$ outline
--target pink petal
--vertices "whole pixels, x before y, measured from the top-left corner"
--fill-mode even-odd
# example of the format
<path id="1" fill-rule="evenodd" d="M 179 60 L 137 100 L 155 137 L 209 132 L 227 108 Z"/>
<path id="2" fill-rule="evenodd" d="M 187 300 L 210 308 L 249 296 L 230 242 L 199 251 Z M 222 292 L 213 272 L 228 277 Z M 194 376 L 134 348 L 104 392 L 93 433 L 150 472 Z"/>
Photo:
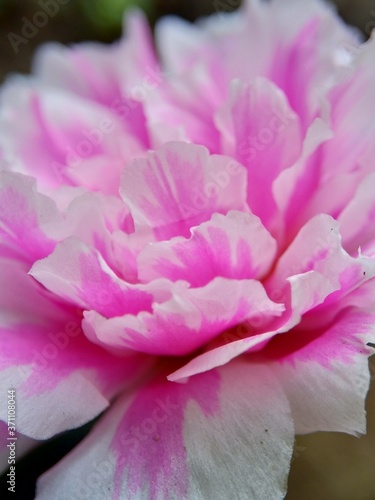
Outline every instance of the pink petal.
<path id="1" fill-rule="evenodd" d="M 255 278 L 259 279 L 267 273 L 271 266 L 276 253 L 276 242 L 264 227 L 259 219 L 252 214 L 231 211 L 226 215 L 214 214 L 211 220 L 191 229 L 191 237 L 188 239 L 177 237 L 167 242 L 152 243 L 144 247 L 138 258 L 139 270 L 139 278 L 145 282 L 162 277 L 175 281 L 180 279 L 188 281 L 193 287 L 203 286 L 218 276 L 236 279 L 246 279 Z"/>
<path id="2" fill-rule="evenodd" d="M 188 235 L 190 227 L 208 220 L 214 212 L 226 213 L 229 209 L 246 210 L 246 172 L 244 168 L 232 159 L 224 156 L 214 155 L 210 156 L 206 148 L 190 144 L 180 143 L 168 143 L 156 152 L 148 154 L 147 159 L 140 159 L 129 162 L 124 171 L 122 179 L 121 192 L 123 198 L 130 209 L 137 229 L 147 226 L 152 226 L 159 239 L 167 239 L 177 234 Z"/>
<path id="3" fill-rule="evenodd" d="M 325 180 L 334 177 L 339 173 L 346 173 L 361 168 L 370 172 L 373 167 L 372 159 L 375 151 L 372 139 L 375 132 L 375 127 L 373 118 L 375 109 L 374 90 L 372 83 L 375 77 L 375 70 L 373 62 L 375 53 L 375 40 L 372 39 L 362 46 L 347 78 L 333 89 L 330 95 L 332 126 L 335 132 L 333 139 L 323 147 L 322 175 Z M 371 161 L 366 165 L 362 163 L 367 159 Z"/>
<path id="4" fill-rule="evenodd" d="M 16 170 L 26 174 L 37 176 L 41 186 L 54 187 L 64 184 L 72 185 L 81 184 L 86 187 L 112 194 L 118 194 L 118 186 L 121 172 L 126 161 L 140 154 L 143 150 L 139 141 L 124 131 L 121 121 L 109 110 L 100 105 L 88 101 L 60 90 L 46 88 L 32 89 L 22 81 L 16 81 L 4 89 L 4 106 L 2 118 L 0 122 L 1 138 L 0 143 L 4 146 L 5 157 L 14 163 L 13 157 L 17 158 Z M 111 176 L 103 175 L 110 168 Z"/>
<path id="5" fill-rule="evenodd" d="M 331 303 L 343 297 L 366 281 L 375 276 L 375 266 L 371 259 L 351 257 L 342 247 L 341 239 L 338 222 L 328 215 L 321 214 L 314 217 L 302 228 L 292 243 L 278 261 L 274 271 L 266 283 L 266 287 L 272 297 L 283 293 L 286 278 L 311 271 L 316 271 L 326 278 L 331 283 L 332 291 L 336 291 L 329 299 Z"/>
<path id="6" fill-rule="evenodd" d="M 168 377 L 172 381 L 180 380 L 225 364 L 234 358 L 246 352 L 259 351 L 277 334 L 289 335 L 289 331 L 299 323 L 302 317 L 308 313 L 310 326 L 329 324 L 335 315 L 352 302 L 350 295 L 365 282 L 375 276 L 375 264 L 369 259 L 363 258 L 353 259 L 342 249 L 337 222 L 327 215 L 320 215 L 309 221 L 279 260 L 274 271 L 266 281 L 265 286 L 270 297 L 274 300 L 284 302 L 286 307 L 285 314 L 271 322 L 261 322 L 259 330 L 235 334 L 232 342 L 216 346 L 208 346 L 207 351 L 199 355 Z"/>
<path id="7" fill-rule="evenodd" d="M 112 235 L 111 242 L 114 261 L 114 267 L 117 271 L 127 282 L 134 283 L 139 282 L 138 275 L 138 264 L 137 260 L 139 255 L 145 246 L 156 239 L 151 228 L 144 228 L 144 230 L 127 234 L 123 231 L 119 230 L 115 231 Z"/>
<path id="8" fill-rule="evenodd" d="M 359 248 L 366 253 L 366 249 L 374 249 L 375 237 L 374 225 L 375 215 L 375 202 L 374 198 L 375 180 L 375 174 L 369 174 L 362 182 L 359 186 L 352 200 L 346 206 L 338 218 L 340 225 L 340 232 L 343 238 L 343 244 L 349 253 L 353 253 L 357 252 Z"/>
<path id="9" fill-rule="evenodd" d="M 86 99 L 97 102 L 111 109 L 123 122 L 123 128 L 136 136 L 145 147 L 149 147 L 149 140 L 142 100 L 152 89 L 160 85 L 163 78 L 154 53 L 152 38 L 148 24 L 143 14 L 135 12 L 125 17 L 125 37 L 118 43 L 108 46 L 96 43 L 85 43 L 70 49 L 54 44 L 48 44 L 41 49 L 36 60 L 35 69 L 42 82 L 57 88 L 61 88 Z M 122 60 L 122 64 L 117 63 Z"/>
<path id="10" fill-rule="evenodd" d="M 178 498 L 188 500 L 200 498 L 257 498 L 261 494 L 263 498 L 282 499 L 285 494 L 285 481 L 291 456 L 294 438 L 288 403 L 278 381 L 266 367 L 244 362 L 236 362 L 217 371 L 195 377 L 185 384 L 173 384 L 159 377 L 137 390 L 131 398 L 125 397 L 116 404 L 79 446 L 39 480 L 37 495 L 38 500 L 50 499 L 51 491 L 57 500 L 66 495 L 84 495 L 93 499 L 110 498 L 117 500 L 121 498 L 134 499 L 143 497 L 152 500 Z"/>
<path id="11" fill-rule="evenodd" d="M 30 356 L 28 360 L 18 352 L 17 360 L 12 360 L 15 365 L 7 368 L 3 366 L 3 359 L 0 360 L 0 382 L 3 387 L 11 387 L 16 389 L 18 405 L 17 426 L 20 432 L 35 439 L 46 439 L 62 431 L 80 426 L 94 418 L 104 410 L 109 404 L 108 400 L 103 396 L 98 388 L 78 371 L 68 371 L 69 366 L 55 368 L 55 370 L 47 370 L 41 375 L 37 364 L 41 358 L 47 365 L 58 353 L 58 348 L 52 344 L 37 342 L 27 346 L 29 350 L 34 353 L 34 357 Z M 17 343 L 22 342 L 22 338 L 31 335 L 35 341 L 35 333 L 26 325 L 23 329 L 16 333 L 16 331 L 1 331 L 1 350 L 17 350 Z M 0 403 L 0 416 L 5 420 L 7 413 L 7 408 L 5 403 Z M 4 336 L 13 337 L 13 344 L 9 347 L 4 345 Z M 48 358 L 38 357 L 39 352 L 44 347 Z M 50 381 L 47 385 L 43 380 L 46 376 L 50 377 Z M 49 417 L 47 426 L 45 419 L 47 413 Z M 31 383 L 33 387 L 33 392 L 29 392 Z M 51 388 L 51 378 L 55 384 Z M 47 336 L 47 331 L 42 332 Z M 26 365 L 34 365 L 32 368 Z"/>
<path id="12" fill-rule="evenodd" d="M 94 418 L 108 406 L 108 401 L 125 385 L 143 370 L 149 368 L 149 362 L 141 356 L 115 357 L 87 340 L 81 330 L 81 315 L 66 305 L 60 304 L 31 277 L 27 273 L 27 267 L 18 262 L 2 259 L 0 267 L 0 280 L 7 293 L 0 296 L 0 306 L 2 313 L 0 320 L 0 386 L 17 389 L 17 427 L 18 431 L 35 439 L 45 439 L 67 429 L 79 426 Z M 6 420 L 7 415 L 6 398 L 0 403 L 0 419 Z"/>
<path id="13" fill-rule="evenodd" d="M 286 240 L 286 243 L 290 243 L 304 223 L 308 221 L 310 217 L 306 217 L 304 212 L 309 200 L 315 195 L 319 185 L 320 167 L 320 152 L 322 144 L 333 136 L 332 131 L 324 121 L 318 117 L 311 125 L 307 131 L 303 144 L 303 148 L 300 156 L 294 164 L 280 173 L 273 183 L 272 190 L 278 209 L 279 215 L 283 216 L 283 223 L 284 227 L 280 236 Z M 327 202 L 331 204 L 332 195 L 335 199 L 337 195 L 331 194 L 329 197 L 325 196 L 322 200 L 323 203 L 318 207 L 318 211 L 311 214 L 322 213 Z"/>
<path id="14" fill-rule="evenodd" d="M 366 427 L 365 400 L 369 385 L 368 357 L 374 352 L 366 346 L 366 342 L 375 341 L 374 314 L 348 308 L 330 327 L 310 330 L 302 323 L 294 333 L 274 338 L 268 345 L 264 352 L 264 360 L 272 363 L 271 368 L 284 387 L 291 405 L 297 433 L 307 433 L 319 431 L 339 431 L 357 435 L 365 432 Z M 315 390 L 318 385 L 319 391 Z"/>
<path id="15" fill-rule="evenodd" d="M 107 319 L 92 311 L 85 313 L 84 329 L 91 335 L 91 329 L 96 334 L 101 343 L 116 346 L 121 346 L 152 354 L 171 355 L 187 355 L 216 337 L 221 333 L 247 319 L 251 319 L 263 314 L 270 319 L 274 316 L 279 316 L 284 308 L 282 304 L 276 304 L 269 300 L 261 284 L 254 280 L 229 280 L 225 278 L 217 278 L 204 287 L 200 288 L 187 288 L 183 282 L 179 282 L 173 286 L 171 299 L 161 303 L 154 303 L 152 313 L 147 311 L 141 312 L 136 316 L 130 315 Z"/>
<path id="16" fill-rule="evenodd" d="M 234 150 L 229 152 L 241 163 L 247 167 L 249 179 L 248 186 L 248 202 L 252 211 L 261 218 L 264 224 L 269 227 L 275 217 L 277 208 L 274 199 L 270 195 L 272 183 L 281 171 L 291 166 L 297 159 L 301 151 L 302 143 L 299 118 L 291 109 L 284 93 L 268 80 L 261 78 L 256 78 L 249 84 L 238 81 L 232 85 L 232 96 L 229 108 L 229 126 L 232 131 L 234 142 Z"/>
<path id="17" fill-rule="evenodd" d="M 278 2 L 278 8 L 293 13 L 297 22 L 293 28 L 298 30 L 290 41 L 289 47 L 285 40 L 290 37 L 290 33 L 284 32 L 280 39 L 280 44 L 274 49 L 273 60 L 270 68 L 271 78 L 285 93 L 292 108 L 299 115 L 304 131 L 308 128 L 312 121 L 321 111 L 322 104 L 321 97 L 329 91 L 335 83 L 336 79 L 343 74 L 350 59 L 346 49 L 350 47 L 354 50 L 359 47 L 360 37 L 348 30 L 325 4 L 316 2 L 302 5 L 294 0 L 289 0 L 290 6 Z M 290 18 L 287 29 L 277 18 L 278 27 L 290 30 Z M 309 14 L 304 9 L 311 10 Z"/>
<path id="18" fill-rule="evenodd" d="M 221 12 L 195 26 L 174 17 L 167 17 L 158 22 L 156 28 L 156 40 L 164 65 L 173 76 L 173 81 L 162 90 L 162 97 L 155 105 L 155 99 L 146 102 L 149 117 L 162 114 L 162 123 L 172 124 L 175 129 L 182 128 L 191 142 L 205 143 L 213 153 L 218 149 L 217 127 L 211 121 L 216 109 L 228 99 L 228 89 L 233 78 L 247 83 L 260 76 L 272 80 L 284 91 L 291 106 L 300 115 L 304 131 L 322 107 L 321 97 L 326 95 L 350 60 L 346 47 L 357 49 L 359 45 L 359 37 L 349 31 L 325 4 L 313 1 L 302 4 L 295 0 L 289 0 L 287 4 L 277 1 L 267 3 L 248 1 L 242 10 L 229 14 Z M 226 8 L 223 2 L 214 3 L 217 9 Z M 176 139 L 171 133 L 169 140 Z"/>
<path id="19" fill-rule="evenodd" d="M 328 116 L 330 132 L 327 124 L 320 123 L 319 128 L 315 124 L 308 132 L 306 143 L 315 136 L 315 146 L 308 155 L 304 155 L 292 168 L 280 175 L 274 186 L 275 195 L 279 206 L 284 210 L 283 206 L 288 205 L 286 213 L 286 225 L 290 237 L 294 236 L 300 227 L 311 217 L 322 212 L 328 213 L 337 218 L 348 202 L 355 194 L 356 190 L 367 175 L 371 173 L 375 151 L 371 138 L 373 134 L 373 100 L 372 92 L 368 90 L 374 77 L 371 63 L 374 53 L 374 43 L 370 41 L 358 51 L 358 56 L 353 63 L 351 68 L 329 94 L 327 98 L 330 107 Z M 327 109 L 322 114 L 327 121 Z"/>
<path id="20" fill-rule="evenodd" d="M 94 247 L 100 252 L 113 269 L 116 269 L 116 254 L 112 235 L 119 230 L 125 234 L 134 231 L 134 225 L 128 209 L 119 198 L 111 196 L 105 196 L 100 193 L 90 193 L 79 194 L 75 197 L 64 211 L 63 223 L 54 226 L 53 231 L 55 238 L 61 241 L 71 236 L 75 236 L 84 242 L 86 245 Z"/>
<path id="21" fill-rule="evenodd" d="M 110 400 L 121 388 L 130 383 L 145 370 L 150 367 L 146 360 L 139 357 L 118 358 L 95 346 L 83 336 L 79 321 L 72 315 L 66 317 L 66 323 L 59 326 L 37 327 L 27 324 L 22 324 L 9 328 L 0 327 L 0 382 L 2 386 L 14 388 L 17 393 L 17 427 L 18 431 L 35 439 L 47 439 L 62 431 L 81 426 L 94 418 L 108 406 Z M 0 403 L 0 419 L 7 419 L 7 401 Z"/>
<path id="22" fill-rule="evenodd" d="M 53 253 L 46 258 L 35 263 L 29 273 L 48 289 L 58 296 L 85 309 L 93 309 L 108 317 L 126 314 L 136 314 L 141 311 L 151 311 L 152 295 L 134 285 L 128 284 L 118 278 L 105 262 L 98 251 L 87 246 L 79 240 L 74 238 L 70 238 L 58 244 Z"/>
<path id="23" fill-rule="evenodd" d="M 207 351 L 195 357 L 185 365 L 169 375 L 168 379 L 172 381 L 180 381 L 197 374 L 206 372 L 216 367 L 225 365 L 235 358 L 247 352 L 259 351 L 277 334 L 287 332 L 301 321 L 302 315 L 323 301 L 327 295 L 334 290 L 328 280 L 318 273 L 308 273 L 290 279 L 290 296 L 285 297 L 287 308 L 285 313 L 279 318 L 270 318 L 268 314 L 263 311 L 259 311 L 260 317 L 255 318 L 258 328 L 254 328 L 251 321 L 245 322 L 244 328 L 238 326 L 234 333 L 226 332 L 219 340 L 219 345 L 208 346 Z"/>
<path id="24" fill-rule="evenodd" d="M 36 191 L 36 184 L 34 179 L 18 174 L 7 172 L 0 172 L 0 219 L 1 255 L 16 255 L 29 262 L 47 256 L 53 249 L 55 243 L 51 237 L 51 226 L 59 222 L 59 216 L 56 206 L 52 200 Z"/>
<path id="25" fill-rule="evenodd" d="M 7 293 L 0 293 L 0 305 L 1 311 L 0 322 L 0 326 L 7 327 L 23 322 L 35 325 L 42 325 L 47 328 L 49 324 L 55 326 L 62 323 L 66 319 L 67 307 L 62 304 L 46 290 L 37 283 L 32 277 L 28 275 L 29 265 L 20 261 L 8 258 L 0 257 L 0 280 L 2 287 Z"/>

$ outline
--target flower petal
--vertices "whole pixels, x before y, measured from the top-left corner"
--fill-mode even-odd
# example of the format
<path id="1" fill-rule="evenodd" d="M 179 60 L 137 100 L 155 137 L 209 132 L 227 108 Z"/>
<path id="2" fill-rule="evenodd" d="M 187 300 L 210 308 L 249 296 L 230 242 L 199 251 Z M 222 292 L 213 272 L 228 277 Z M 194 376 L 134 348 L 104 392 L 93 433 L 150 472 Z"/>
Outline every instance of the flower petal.
<path id="1" fill-rule="evenodd" d="M 63 91 L 47 87 L 34 89 L 25 80 L 16 80 L 7 85 L 3 90 L 4 103 L 0 123 L 1 136 L 0 143 L 4 150 L 5 156 L 12 164 L 14 169 L 25 174 L 36 176 L 42 188 L 56 187 L 62 184 L 73 185 L 81 185 L 92 190 L 99 190 L 109 194 L 118 194 L 118 186 L 121 172 L 126 161 L 141 154 L 143 150 L 139 141 L 124 130 L 121 122 L 113 112 L 100 105 Z M 103 175 L 109 168 L 112 175 Z M 23 117 L 20 124 L 19 116 Z"/>
<path id="2" fill-rule="evenodd" d="M 125 168 L 122 179 L 121 193 L 134 218 L 136 229 L 151 225 L 159 239 L 167 239 L 176 235 L 188 235 L 191 227 L 209 219 L 214 212 L 226 213 L 229 209 L 246 210 L 246 170 L 234 160 L 224 156 L 214 155 L 210 156 L 207 148 L 190 144 L 180 143 L 168 143 L 155 153 L 149 153 L 147 159 L 138 159 L 130 162 Z"/>
<path id="3" fill-rule="evenodd" d="M 374 145 L 371 139 L 375 132 L 375 127 L 373 118 L 375 110 L 373 81 L 375 77 L 375 67 L 373 63 L 375 52 L 375 39 L 372 38 L 358 50 L 358 55 L 354 62 L 348 75 L 343 81 L 332 90 L 329 100 L 332 108 L 331 113 L 332 128 L 335 132 L 334 137 L 323 147 L 322 168 L 322 180 L 326 181 L 340 173 L 346 173 L 361 168 L 371 172 L 373 165 L 372 160 L 375 152 Z M 364 158 L 370 158 L 368 166 L 363 165 Z"/>
<path id="4" fill-rule="evenodd" d="M 232 97 L 229 106 L 228 115 L 229 124 L 226 129 L 232 129 L 234 150 L 227 151 L 241 163 L 247 167 L 249 179 L 248 186 L 248 203 L 252 211 L 261 218 L 266 227 L 270 226 L 276 214 L 276 205 L 274 199 L 270 195 L 272 183 L 281 171 L 291 166 L 297 159 L 302 149 L 302 142 L 299 118 L 290 107 L 285 94 L 270 81 L 263 78 L 256 78 L 250 84 L 239 81 L 232 83 Z"/>
<path id="5" fill-rule="evenodd" d="M 85 309 L 93 309 L 108 317 L 126 314 L 136 314 L 143 310 L 151 310 L 152 295 L 134 285 L 128 284 L 118 278 L 105 262 L 97 250 L 89 247 L 76 238 L 70 238 L 58 244 L 53 253 L 46 258 L 35 263 L 29 273 L 52 292 L 60 297 Z"/>
<path id="6" fill-rule="evenodd" d="M 9 172 L 0 172 L 0 229 L 1 255 L 13 255 L 29 262 L 46 256 L 53 250 L 55 242 L 51 236 L 51 226 L 59 222 L 59 216 L 56 206 L 52 200 L 36 191 L 36 183 L 34 179 L 22 175 Z"/>
<path id="7" fill-rule="evenodd" d="M 285 481 L 292 452 L 294 438 L 288 403 L 278 381 L 266 367 L 244 361 L 234 363 L 214 372 L 196 376 L 184 384 L 171 384 L 160 378 L 139 389 L 130 400 L 126 397 L 119 401 L 79 446 L 39 480 L 36 500 L 50 499 L 51 493 L 58 500 L 74 495 L 86 496 L 96 500 L 110 497 L 116 500 L 120 498 L 149 500 L 178 498 L 186 500 L 201 498 L 262 498 L 282 499 L 285 494 Z"/>
<path id="8" fill-rule="evenodd" d="M 375 174 L 368 174 L 359 186 L 353 198 L 345 207 L 337 219 L 340 224 L 340 232 L 343 238 L 343 244 L 349 253 L 353 253 L 357 252 L 359 248 L 367 255 L 369 251 L 372 253 L 374 248 L 375 240 L 374 222 L 375 216 L 375 202 L 373 194 L 375 187 Z"/>
<path id="9" fill-rule="evenodd" d="M 284 227 L 279 239 L 285 238 L 285 244 L 290 243 L 304 223 L 308 221 L 310 217 L 305 216 L 306 205 L 309 199 L 316 195 L 316 189 L 319 184 L 320 166 L 320 149 L 322 144 L 333 136 L 333 133 L 325 121 L 320 118 L 316 118 L 307 130 L 303 143 L 301 155 L 293 165 L 283 170 L 275 180 L 272 186 L 272 190 L 278 209 L 280 216 L 282 214 Z M 325 212 L 324 209 L 328 201 L 331 207 L 331 197 L 326 196 L 322 200 L 317 213 Z M 315 211 L 312 215 L 316 215 Z"/>
<path id="10" fill-rule="evenodd" d="M 177 282 L 172 289 L 172 298 L 165 302 L 153 304 L 153 312 L 140 312 L 137 316 L 131 315 L 107 319 L 92 311 L 85 312 L 84 329 L 91 338 L 93 330 L 103 345 L 122 346 L 146 353 L 164 355 L 186 355 L 201 347 L 207 342 L 212 340 L 227 329 L 237 325 L 246 319 L 250 320 L 262 313 L 269 319 L 280 315 L 284 309 L 284 305 L 273 303 L 267 296 L 262 285 L 257 280 L 231 280 L 219 277 L 202 288 L 187 288 L 185 282 Z"/>
<path id="11" fill-rule="evenodd" d="M 213 347 L 202 354 L 200 354 L 168 377 L 171 381 L 177 381 L 222 365 L 245 352 L 256 351 L 265 346 L 270 339 L 281 333 L 288 337 L 288 332 L 300 322 L 302 317 L 308 313 L 310 326 L 315 325 L 329 324 L 338 312 L 351 304 L 351 294 L 367 281 L 375 276 L 375 264 L 371 259 L 350 257 L 342 248 L 337 222 L 329 216 L 322 214 L 314 218 L 304 226 L 288 249 L 280 258 L 273 272 L 265 283 L 266 290 L 271 298 L 276 301 L 284 301 L 286 308 L 285 313 L 274 321 L 261 324 L 262 330 L 235 335 L 232 342 Z"/>
<path id="12" fill-rule="evenodd" d="M 16 261 L 2 259 L 0 263 L 0 281 L 7 293 L 0 295 L 0 386 L 15 389 L 17 394 L 17 431 L 35 439 L 46 439 L 66 429 L 77 427 L 93 419 L 107 407 L 111 398 L 131 380 L 131 384 L 142 370 L 147 370 L 150 362 L 140 355 L 129 357 L 115 357 L 87 340 L 81 329 L 81 315 L 66 305 L 59 303 L 31 277 L 27 273 L 27 267 Z M 8 417 L 6 399 L 0 403 L 0 419 L 4 420 Z"/>
<path id="13" fill-rule="evenodd" d="M 156 67 L 157 63 L 153 46 L 152 35 L 146 18 L 142 11 L 133 11 L 127 15 L 124 21 L 124 36 L 120 43 L 116 43 L 111 46 L 90 42 L 75 46 L 73 51 L 69 48 L 55 44 L 47 44 L 40 48 L 34 63 L 35 72 L 41 80 L 51 86 L 65 89 L 100 102 L 106 102 L 105 97 L 111 98 L 122 88 L 115 88 L 122 83 L 120 76 L 126 79 L 129 87 L 137 82 L 146 66 Z M 124 58 L 124 64 L 126 68 L 118 65 L 118 58 Z"/>
<path id="14" fill-rule="evenodd" d="M 218 276 L 236 279 L 262 278 L 270 268 L 276 253 L 276 242 L 262 224 L 259 218 L 251 214 L 233 211 L 229 211 L 227 215 L 214 214 L 211 220 L 191 229 L 191 237 L 187 239 L 178 237 L 166 242 L 153 243 L 146 245 L 138 257 L 139 271 L 139 278 L 145 282 L 162 277 L 175 281 L 180 280 L 186 280 L 194 287 L 203 286 Z"/>
<path id="15" fill-rule="evenodd" d="M 330 298 L 329 304 L 345 296 L 368 280 L 375 276 L 375 263 L 371 259 L 364 257 L 353 258 L 343 249 L 340 235 L 338 222 L 328 215 L 322 214 L 314 217 L 301 229 L 291 244 L 278 261 L 274 271 L 267 281 L 266 286 L 267 290 L 274 290 L 274 295 L 270 291 L 270 296 L 274 298 L 275 292 L 280 295 L 285 285 L 285 278 L 311 271 L 317 271 L 332 283 L 332 292 L 336 292 Z"/>
<path id="16" fill-rule="evenodd" d="M 265 361 L 272 362 L 272 370 L 283 386 L 290 402 L 297 433 L 301 434 L 319 431 L 339 431 L 357 435 L 365 432 L 366 426 L 365 400 L 369 385 L 368 357 L 374 352 L 365 343 L 375 340 L 375 317 L 373 313 L 354 309 L 344 311 L 331 327 L 304 331 L 303 321 L 293 336 L 288 338 L 282 336 L 276 337 L 269 343 L 263 353 Z"/>

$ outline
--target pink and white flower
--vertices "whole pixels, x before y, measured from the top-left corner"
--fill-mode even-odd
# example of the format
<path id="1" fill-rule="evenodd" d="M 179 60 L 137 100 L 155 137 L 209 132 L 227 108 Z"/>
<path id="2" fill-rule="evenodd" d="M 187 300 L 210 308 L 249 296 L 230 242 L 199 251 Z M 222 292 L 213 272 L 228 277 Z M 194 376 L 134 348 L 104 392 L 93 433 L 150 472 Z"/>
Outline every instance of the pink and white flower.
<path id="1" fill-rule="evenodd" d="M 263 499 L 283 498 L 295 434 L 335 430 L 357 435 L 365 432 L 364 400 L 369 386 L 368 359 L 375 336 L 375 140 L 375 40 L 364 43 L 323 2 L 294 0 L 248 1 L 237 13 L 215 16 L 194 25 L 170 17 L 160 21 L 155 32 L 159 61 L 146 22 L 138 12 L 127 18 L 124 39 L 112 46 L 85 44 L 70 48 L 47 44 L 37 55 L 32 77 L 13 77 L 2 88 L 0 115 L 1 170 L 0 174 L 1 294 L 0 386 L 17 389 L 18 433 L 41 441 L 85 423 L 105 412 L 86 439 L 38 481 L 37 499 Z M 0 419 L 6 421 L 6 402 L 0 400 Z"/>

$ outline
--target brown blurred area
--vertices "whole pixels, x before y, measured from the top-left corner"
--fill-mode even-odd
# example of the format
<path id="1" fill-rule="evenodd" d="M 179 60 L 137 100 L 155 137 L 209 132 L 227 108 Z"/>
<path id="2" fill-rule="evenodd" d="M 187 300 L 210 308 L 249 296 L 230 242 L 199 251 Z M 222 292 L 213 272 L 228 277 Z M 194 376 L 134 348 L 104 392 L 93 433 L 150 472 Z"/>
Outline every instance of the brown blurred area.
<path id="1" fill-rule="evenodd" d="M 366 436 L 358 438 L 337 433 L 321 433 L 297 437 L 296 446 L 289 482 L 289 491 L 286 500 L 375 500 L 375 357 L 373 357 L 372 388 L 367 399 L 368 423 L 368 432 Z M 66 44 L 89 39 L 94 39 L 106 42 L 116 39 L 120 33 L 120 26 L 109 29 L 97 29 L 85 17 L 79 2 L 74 0 L 68 0 L 66 6 L 61 6 L 58 13 L 25 44 L 20 45 L 18 54 L 15 53 L 8 38 L 10 32 L 20 34 L 23 16 L 30 19 L 38 8 L 36 2 L 29 0 L 0 0 L 0 82 L 10 72 L 29 72 L 30 62 L 36 47 L 45 41 L 56 40 Z M 208 14 L 214 11 L 213 0 L 155 0 L 150 16 L 152 24 L 160 15 L 175 13 L 192 20 L 199 16 Z M 375 26 L 375 0 L 337 0 L 336 2 L 341 16 L 348 22 L 356 26 L 364 33 L 369 34 L 369 28 Z"/>

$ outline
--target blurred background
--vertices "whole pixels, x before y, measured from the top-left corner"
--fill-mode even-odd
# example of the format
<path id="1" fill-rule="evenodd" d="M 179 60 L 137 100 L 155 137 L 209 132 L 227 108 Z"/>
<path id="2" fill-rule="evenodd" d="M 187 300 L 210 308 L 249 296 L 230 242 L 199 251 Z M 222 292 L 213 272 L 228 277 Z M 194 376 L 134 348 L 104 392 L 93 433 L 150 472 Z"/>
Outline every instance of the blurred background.
<path id="1" fill-rule="evenodd" d="M 18 45 L 18 54 L 14 51 L 9 37 L 11 33 L 19 36 L 26 20 L 32 20 L 36 13 L 41 10 L 40 3 L 48 3 L 44 0 L 0 0 L 0 83 L 11 72 L 28 72 L 33 54 L 37 46 L 47 41 L 56 40 L 66 44 L 87 40 L 110 42 L 118 38 L 121 32 L 122 11 L 136 4 L 144 9 L 153 25 L 160 16 L 173 13 L 191 20 L 214 11 L 213 0 L 59 0 L 59 11 L 48 15 L 48 20 L 44 26 L 37 29 L 33 36 Z M 372 377 L 372 387 L 367 400 L 368 422 L 368 434 L 360 439 L 336 433 L 319 433 L 297 438 L 289 482 L 288 500 L 375 500 L 375 357 L 370 362 Z M 57 461 L 86 434 L 90 426 L 60 436 L 32 453 L 17 465 L 17 478 L 18 498 L 25 500 L 34 498 L 35 478 Z M 345 21 L 354 25 L 367 36 L 375 25 L 375 0 L 336 0 L 339 13 Z M 237 5 L 241 2 L 232 0 L 220 3 Z M 0 486 L 0 492 L 6 491 L 3 477 Z M 43 15 L 38 21 L 43 24 Z"/>
<path id="2" fill-rule="evenodd" d="M 58 0 L 59 7 L 57 13 L 47 14 L 48 20 L 45 25 L 37 29 L 35 34 L 23 43 L 18 44 L 19 51 L 16 55 L 9 39 L 10 33 L 22 36 L 22 29 L 25 22 L 23 18 L 32 21 L 36 13 L 42 10 L 40 4 L 48 4 L 48 0 L 0 0 L 0 49 L 1 53 L 0 72 L 0 82 L 9 71 L 27 72 L 30 67 L 30 61 L 37 45 L 50 40 L 57 40 L 67 44 L 87 40 L 99 40 L 105 42 L 109 42 L 119 37 L 121 29 L 122 12 L 127 8 L 136 5 L 145 10 L 152 24 L 161 16 L 169 13 L 177 14 L 187 19 L 192 20 L 215 11 L 215 5 L 226 5 L 225 10 L 231 10 L 230 5 L 239 5 L 241 0 L 230 0 L 215 3 L 214 0 Z M 370 28 L 375 25 L 375 0 L 330 0 L 337 4 L 341 16 L 348 22 L 356 26 L 368 36 Z M 35 20 L 43 25 L 43 14 Z"/>

